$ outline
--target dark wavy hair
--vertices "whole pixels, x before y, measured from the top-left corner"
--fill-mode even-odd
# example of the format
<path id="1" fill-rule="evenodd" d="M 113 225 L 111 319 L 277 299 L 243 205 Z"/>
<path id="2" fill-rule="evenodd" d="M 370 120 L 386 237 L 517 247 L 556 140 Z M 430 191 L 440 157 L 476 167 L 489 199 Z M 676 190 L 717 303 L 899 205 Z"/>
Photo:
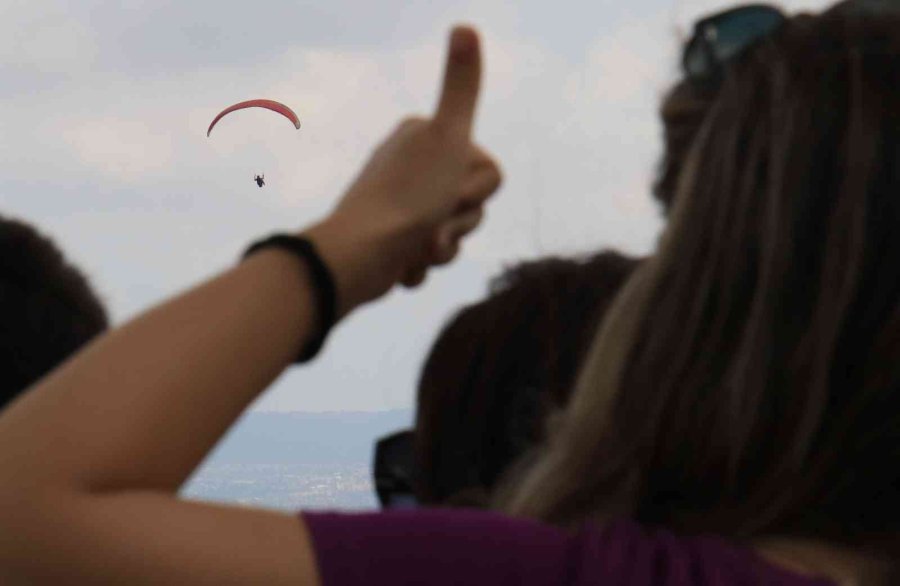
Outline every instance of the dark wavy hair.
<path id="1" fill-rule="evenodd" d="M 542 439 L 545 415 L 565 405 L 583 356 L 606 308 L 639 261 L 608 250 L 585 259 L 550 258 L 518 264 L 492 281 L 488 298 L 459 311 L 441 332 L 426 361 L 419 381 L 415 438 L 417 499 L 430 504 L 483 505 L 498 479 L 516 459 Z"/>
<path id="2" fill-rule="evenodd" d="M 81 272 L 67 262 L 53 242 L 23 222 L 0 216 L 0 318 L 3 324 L 0 328 L 0 408 L 71 355 L 93 337 L 107 329 L 108 319 L 102 304 Z"/>
<path id="3" fill-rule="evenodd" d="M 800 15 L 729 66 L 678 175 L 668 224 L 656 253 L 637 270 L 614 303 L 588 355 L 563 419 L 529 469 L 513 481 L 497 501 L 508 512 L 563 524 L 622 516 L 688 533 L 708 532 L 748 540 L 772 536 L 812 538 L 886 551 L 895 560 L 900 554 L 900 283 L 900 12 L 877 14 L 841 6 L 819 15 Z"/>

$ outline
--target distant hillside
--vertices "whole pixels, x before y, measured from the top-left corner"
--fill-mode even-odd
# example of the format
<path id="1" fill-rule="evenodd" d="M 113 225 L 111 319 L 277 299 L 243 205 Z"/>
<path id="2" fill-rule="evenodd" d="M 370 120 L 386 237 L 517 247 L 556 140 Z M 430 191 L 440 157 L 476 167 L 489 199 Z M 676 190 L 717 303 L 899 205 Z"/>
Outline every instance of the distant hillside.
<path id="1" fill-rule="evenodd" d="M 371 460 L 374 440 L 381 436 L 412 424 L 413 413 L 410 409 L 378 412 L 269 413 L 265 412 L 250 412 L 237 422 L 204 463 L 208 465 L 233 464 L 295 464 L 306 465 L 367 463 Z"/>

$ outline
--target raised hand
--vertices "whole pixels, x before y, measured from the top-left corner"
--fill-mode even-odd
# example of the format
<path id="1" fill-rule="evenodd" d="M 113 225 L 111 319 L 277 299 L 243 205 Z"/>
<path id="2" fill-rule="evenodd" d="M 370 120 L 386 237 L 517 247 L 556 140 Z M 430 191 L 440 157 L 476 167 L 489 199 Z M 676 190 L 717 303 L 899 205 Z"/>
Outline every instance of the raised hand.
<path id="1" fill-rule="evenodd" d="M 478 35 L 470 27 L 456 27 L 452 32 L 442 89 L 435 114 L 431 118 L 409 117 L 377 148 L 330 218 L 306 232 L 317 244 L 337 275 L 342 314 L 363 302 L 380 296 L 398 282 L 413 287 L 421 283 L 430 267 L 450 262 L 458 252 L 460 240 L 477 226 L 482 218 L 484 201 L 501 185 L 500 170 L 491 155 L 471 142 L 481 75 L 481 59 Z"/>

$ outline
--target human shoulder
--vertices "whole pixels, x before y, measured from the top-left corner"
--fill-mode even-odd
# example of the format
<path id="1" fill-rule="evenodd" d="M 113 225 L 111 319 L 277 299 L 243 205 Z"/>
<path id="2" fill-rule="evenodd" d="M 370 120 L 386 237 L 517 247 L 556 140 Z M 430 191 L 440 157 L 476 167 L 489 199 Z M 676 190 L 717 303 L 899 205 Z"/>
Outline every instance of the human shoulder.
<path id="1" fill-rule="evenodd" d="M 680 537 L 663 530 L 651 530 L 629 521 L 616 521 L 605 525 L 587 524 L 573 532 L 532 520 L 512 518 L 493 512 L 452 509 L 419 509 L 415 510 L 356 514 L 326 513 L 304 513 L 324 586 L 372 583 L 449 585 L 454 584 L 556 584 L 576 586 L 591 584 L 625 584 L 637 586 L 693 586 L 773 584 L 788 586 L 824 586 L 828 583 L 802 578 L 770 566 L 749 551 L 713 537 Z"/>
<path id="2" fill-rule="evenodd" d="M 549 584 L 558 583 L 559 572 L 566 562 L 568 543 L 566 531 L 539 523 L 479 511 L 455 509 L 417 509 L 417 510 L 354 514 L 330 513 L 303 513 L 302 517 L 310 533 L 323 585 L 378 583 L 403 584 L 429 584 Z"/>

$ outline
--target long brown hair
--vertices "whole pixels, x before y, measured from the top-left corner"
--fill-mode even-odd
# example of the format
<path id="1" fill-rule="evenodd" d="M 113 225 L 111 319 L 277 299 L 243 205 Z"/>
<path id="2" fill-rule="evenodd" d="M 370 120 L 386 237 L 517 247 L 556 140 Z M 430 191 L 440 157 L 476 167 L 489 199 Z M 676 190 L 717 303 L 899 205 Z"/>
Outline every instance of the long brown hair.
<path id="1" fill-rule="evenodd" d="M 636 271 L 617 298 L 589 352 L 572 399 L 543 450 L 525 472 L 510 479 L 498 499 L 501 509 L 566 525 L 590 518 L 623 516 L 687 533 L 711 532 L 743 540 L 772 535 L 806 537 L 896 550 L 900 526 L 900 189 L 900 15 L 856 13 L 837 9 L 815 16 L 799 16 L 730 66 L 682 168 L 670 220 L 654 257 Z"/>

